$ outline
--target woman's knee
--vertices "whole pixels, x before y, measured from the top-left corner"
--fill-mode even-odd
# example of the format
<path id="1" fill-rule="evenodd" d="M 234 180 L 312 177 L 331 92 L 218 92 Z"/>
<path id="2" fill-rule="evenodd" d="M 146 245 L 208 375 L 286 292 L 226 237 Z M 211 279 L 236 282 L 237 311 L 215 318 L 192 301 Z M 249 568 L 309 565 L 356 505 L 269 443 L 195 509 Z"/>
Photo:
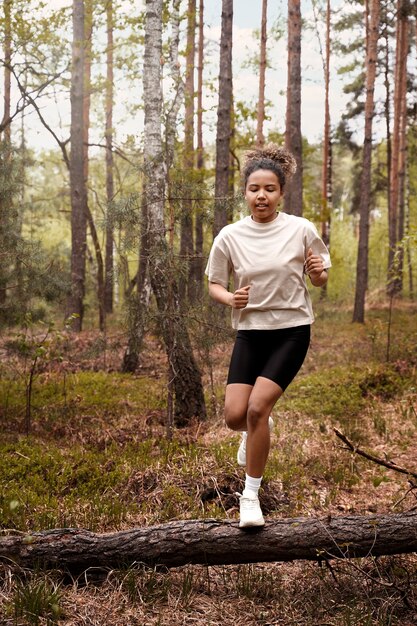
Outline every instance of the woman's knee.
<path id="1" fill-rule="evenodd" d="M 224 410 L 224 415 L 226 424 L 230 429 L 238 431 L 246 430 L 246 411 L 239 411 L 234 407 L 226 404 Z"/>
<path id="2" fill-rule="evenodd" d="M 263 421 L 267 423 L 269 416 L 269 410 L 262 403 L 254 402 L 250 402 L 248 406 L 247 415 L 248 428 L 250 424 L 253 428 Z"/>

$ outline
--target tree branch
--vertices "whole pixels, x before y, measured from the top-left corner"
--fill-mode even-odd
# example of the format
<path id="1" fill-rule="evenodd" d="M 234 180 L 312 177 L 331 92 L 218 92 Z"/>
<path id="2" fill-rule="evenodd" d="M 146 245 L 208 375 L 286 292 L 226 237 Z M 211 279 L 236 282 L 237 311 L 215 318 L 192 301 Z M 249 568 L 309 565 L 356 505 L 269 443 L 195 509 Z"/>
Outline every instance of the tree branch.
<path id="1" fill-rule="evenodd" d="M 69 138 L 64 141 L 60 139 L 49 125 L 44 118 L 38 105 L 35 99 L 21 83 L 13 67 L 10 65 L 10 70 L 15 78 L 20 92 L 23 98 L 29 102 L 35 109 L 42 124 L 54 138 L 58 144 L 62 152 L 66 166 L 70 169 L 70 165 L 68 153 L 66 149 L 66 146 L 70 140 Z M 44 84 L 40 86 L 37 90 L 38 93 L 44 89 L 49 84 L 64 73 L 64 71 L 57 74 L 52 77 Z"/>
<path id="2" fill-rule="evenodd" d="M 402 467 L 391 461 L 386 461 L 368 453 L 353 445 L 344 434 L 339 431 L 338 429 L 334 428 L 334 431 L 337 437 L 345 443 L 349 450 L 375 463 L 408 476 L 412 476 L 417 479 L 417 473 Z"/>

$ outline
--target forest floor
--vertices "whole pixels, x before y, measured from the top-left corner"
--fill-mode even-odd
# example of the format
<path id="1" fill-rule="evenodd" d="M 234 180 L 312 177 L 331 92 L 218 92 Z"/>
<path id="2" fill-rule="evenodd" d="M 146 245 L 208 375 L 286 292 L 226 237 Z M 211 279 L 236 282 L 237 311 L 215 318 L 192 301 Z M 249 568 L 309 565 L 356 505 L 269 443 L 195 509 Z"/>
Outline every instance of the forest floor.
<path id="1" fill-rule="evenodd" d="M 202 370 L 209 414 L 207 421 L 174 431 L 172 440 L 166 439 L 166 361 L 162 345 L 152 334 L 147 337 L 139 368 L 135 376 L 119 373 L 125 339 L 122 332 L 110 331 L 106 337 L 89 330 L 78 335 L 39 327 L 2 335 L 0 342 L 0 523 L 3 534 L 63 527 L 84 527 L 102 533 L 181 519 L 209 517 L 238 519 L 238 503 L 234 492 L 242 490 L 244 471 L 235 464 L 239 437 L 226 429 L 222 417 L 222 404 L 231 340 L 227 332 L 210 339 L 192 336 Z M 405 476 L 349 452 L 334 435 L 334 426 L 362 449 L 417 472 L 417 306 L 405 303 L 396 305 L 391 318 L 386 306 L 368 311 L 366 325 L 351 324 L 349 313 L 318 303 L 311 347 L 302 370 L 273 411 L 272 447 L 260 500 L 267 518 L 401 512 L 416 507 L 417 489 Z M 0 625 L 124 626 L 183 625 L 226 626 L 357 626 L 372 625 L 409 626 L 417 624 L 417 555 L 331 561 L 331 566 L 305 562 L 220 566 L 186 566 L 165 572 L 133 566 L 102 572 L 98 579 L 86 575 L 71 579 L 56 571 L 28 571 L 4 561 L 0 566 Z"/>

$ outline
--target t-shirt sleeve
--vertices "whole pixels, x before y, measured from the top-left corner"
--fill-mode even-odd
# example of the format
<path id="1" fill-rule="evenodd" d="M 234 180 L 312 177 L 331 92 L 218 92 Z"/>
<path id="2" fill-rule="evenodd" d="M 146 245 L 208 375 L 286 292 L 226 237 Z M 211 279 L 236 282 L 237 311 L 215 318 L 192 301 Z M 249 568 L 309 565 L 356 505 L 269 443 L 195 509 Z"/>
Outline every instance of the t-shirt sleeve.
<path id="1" fill-rule="evenodd" d="M 229 280 L 232 269 L 226 244 L 223 239 L 216 237 L 213 243 L 209 256 L 205 272 L 210 282 L 216 283 L 221 285 L 227 289 L 229 284 Z"/>
<path id="2" fill-rule="evenodd" d="M 319 235 L 315 225 L 309 221 L 307 231 L 305 237 L 305 255 L 307 258 L 307 253 L 309 248 L 311 248 L 314 255 L 319 255 L 322 259 L 324 268 L 327 269 L 331 267 L 331 263 L 330 254 L 328 249 L 324 243 Z"/>

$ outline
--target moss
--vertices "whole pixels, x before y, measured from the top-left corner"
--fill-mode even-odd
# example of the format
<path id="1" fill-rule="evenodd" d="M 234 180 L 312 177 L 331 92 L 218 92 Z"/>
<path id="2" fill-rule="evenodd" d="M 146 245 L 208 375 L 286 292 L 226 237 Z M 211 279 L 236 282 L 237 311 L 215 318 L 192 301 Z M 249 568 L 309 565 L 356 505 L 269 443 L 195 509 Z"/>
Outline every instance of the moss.
<path id="1" fill-rule="evenodd" d="M 104 416 L 121 414 L 145 414 L 151 410 L 163 409 L 166 405 L 165 390 L 160 381 L 146 377 L 133 377 L 128 374 L 84 371 L 74 374 L 47 374 L 34 378 L 31 404 L 34 418 L 46 425 L 62 418 L 77 416 L 89 417 L 96 415 Z M 22 376 L 15 379 L 4 377 L 0 380 L 0 404 L 3 408 L 0 418 L 7 420 L 21 417 L 25 414 L 26 400 L 26 379 Z"/>

